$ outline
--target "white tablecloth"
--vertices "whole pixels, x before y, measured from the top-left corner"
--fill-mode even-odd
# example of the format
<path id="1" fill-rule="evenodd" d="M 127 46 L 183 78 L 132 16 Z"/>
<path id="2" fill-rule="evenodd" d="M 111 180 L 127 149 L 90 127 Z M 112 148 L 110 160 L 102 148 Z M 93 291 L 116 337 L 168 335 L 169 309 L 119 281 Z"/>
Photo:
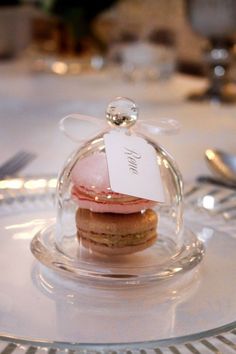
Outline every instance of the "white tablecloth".
<path id="1" fill-rule="evenodd" d="M 0 163 L 22 148 L 37 153 L 37 158 L 22 171 L 21 175 L 32 175 L 57 174 L 70 152 L 76 148 L 76 144 L 61 134 L 58 128 L 58 122 L 64 116 L 70 113 L 76 112 L 103 117 L 106 107 L 110 100 L 116 96 L 124 96 L 129 97 L 136 101 L 140 109 L 140 115 L 142 119 L 152 119 L 158 117 L 171 117 L 179 120 L 182 128 L 179 134 L 174 136 L 161 136 L 157 139 L 175 158 L 186 181 L 195 179 L 198 175 L 207 173 L 208 169 L 204 160 L 204 150 L 209 147 L 222 149 L 236 154 L 236 106 L 215 106 L 208 104 L 195 104 L 187 102 L 185 98 L 188 93 L 196 89 L 200 89 L 206 85 L 204 81 L 176 74 L 168 81 L 164 82 L 134 83 L 124 81 L 117 71 L 105 71 L 97 73 L 84 73 L 79 76 L 58 76 L 51 74 L 40 74 L 32 73 L 25 63 L 17 62 L 0 63 Z"/>

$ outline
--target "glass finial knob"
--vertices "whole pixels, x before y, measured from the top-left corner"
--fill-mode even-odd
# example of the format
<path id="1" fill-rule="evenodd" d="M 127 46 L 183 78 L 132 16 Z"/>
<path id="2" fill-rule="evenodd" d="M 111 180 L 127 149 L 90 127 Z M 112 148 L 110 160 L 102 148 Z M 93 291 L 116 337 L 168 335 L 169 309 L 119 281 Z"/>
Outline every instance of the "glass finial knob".
<path id="1" fill-rule="evenodd" d="M 130 99 L 122 97 L 117 97 L 116 99 L 109 103 L 109 104 L 106 111 L 106 118 L 109 124 L 114 127 L 115 126 L 123 127 L 128 128 L 135 124 L 136 121 L 138 117 L 138 109 L 135 103 Z"/>

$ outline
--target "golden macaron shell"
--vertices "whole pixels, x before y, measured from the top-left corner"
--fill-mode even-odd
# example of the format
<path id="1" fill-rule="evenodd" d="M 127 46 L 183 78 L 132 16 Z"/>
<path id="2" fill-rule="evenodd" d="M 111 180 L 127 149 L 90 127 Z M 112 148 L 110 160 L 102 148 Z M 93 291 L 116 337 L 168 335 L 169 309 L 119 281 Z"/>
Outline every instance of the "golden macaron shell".
<path id="1" fill-rule="evenodd" d="M 157 235 L 156 231 L 157 223 L 157 214 L 151 209 L 145 210 L 147 211 L 130 214 L 99 213 L 95 213 L 88 210 L 79 208 L 77 211 L 76 216 L 77 234 L 80 242 L 87 248 L 99 253 L 110 255 L 123 255 L 137 252 L 149 247 L 156 242 Z"/>

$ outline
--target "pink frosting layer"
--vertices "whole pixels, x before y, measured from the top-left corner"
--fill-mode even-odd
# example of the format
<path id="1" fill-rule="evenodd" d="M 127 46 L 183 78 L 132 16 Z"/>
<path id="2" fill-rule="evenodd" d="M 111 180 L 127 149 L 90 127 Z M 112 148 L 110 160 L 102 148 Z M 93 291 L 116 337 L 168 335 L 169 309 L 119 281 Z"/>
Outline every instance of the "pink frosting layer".
<path id="1" fill-rule="evenodd" d="M 132 213 L 139 212 L 146 209 L 152 206 L 147 206 L 147 201 L 145 204 L 145 202 L 138 204 L 133 205 L 125 204 L 108 204 L 98 203 L 88 200 L 81 200 L 77 199 L 77 203 L 80 208 L 88 209 L 93 212 L 102 213 L 119 213 L 128 214 Z M 154 201 L 153 204 L 155 204 Z"/>
<path id="2" fill-rule="evenodd" d="M 81 208 L 88 209 L 94 212 L 99 212 L 122 213 L 126 214 L 138 212 L 145 209 L 154 207 L 156 203 L 155 202 L 139 198 L 133 200 L 128 202 L 117 201 L 111 202 L 102 201 L 98 202 L 93 199 L 88 195 L 84 195 L 80 190 L 73 186 L 72 193 L 73 198 Z"/>
<path id="3" fill-rule="evenodd" d="M 73 198 L 81 208 L 89 209 L 94 212 L 101 212 L 122 213 L 127 214 L 141 211 L 155 206 L 155 202 L 139 198 L 131 198 L 127 201 L 127 195 L 112 192 L 109 180 L 108 169 L 105 153 L 101 152 L 97 152 L 78 161 L 74 167 L 72 173 L 72 181 L 74 185 L 72 192 Z M 95 201 L 94 194 L 105 199 L 108 194 L 111 195 L 111 199 L 106 204 L 106 201 Z M 115 200 L 119 196 L 119 201 Z M 125 199 L 122 201 L 122 196 Z"/>

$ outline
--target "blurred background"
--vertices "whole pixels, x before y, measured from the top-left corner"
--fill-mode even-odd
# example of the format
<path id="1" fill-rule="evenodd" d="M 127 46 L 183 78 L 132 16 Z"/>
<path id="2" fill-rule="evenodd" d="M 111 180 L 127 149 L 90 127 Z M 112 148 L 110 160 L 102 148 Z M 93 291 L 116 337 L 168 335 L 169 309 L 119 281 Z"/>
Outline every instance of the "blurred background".
<path id="1" fill-rule="evenodd" d="M 160 137 L 160 141 L 175 157 L 183 173 L 185 179 L 192 179 L 207 170 L 203 160 L 204 152 L 210 145 L 224 148 L 236 153 L 235 141 L 236 63 L 236 0 L 108 0 L 91 1 L 81 0 L 0 0 L 0 89 L 1 119 L 0 146 L 3 160 L 19 149 L 27 149 L 36 153 L 37 159 L 23 172 L 55 174 L 68 154 L 75 146 L 59 134 L 58 123 L 61 118 L 69 113 L 78 112 L 103 118 L 107 104 L 116 96 L 125 96 L 134 99 L 140 108 L 141 119 L 153 119 L 167 117 L 178 119 L 182 125 L 181 133 L 176 138 Z M 186 155 L 186 144 L 192 154 Z"/>
<path id="2" fill-rule="evenodd" d="M 230 77 L 234 76 L 236 51 L 234 43 L 235 37 L 235 23 L 225 30 L 225 23 L 230 21 L 227 16 L 235 14 L 235 6 L 228 0 L 201 1 L 175 0 L 103 0 L 95 2 L 82 0 L 78 1 L 74 0 L 3 0 L 0 4 L 0 60 L 6 60 L 24 55 L 32 59 L 32 69 L 36 71 L 51 71 L 57 74 L 77 74 L 87 68 L 100 69 L 105 65 L 115 64 L 120 65 L 124 76 L 129 79 L 138 78 L 152 79 L 169 77 L 174 70 L 195 75 L 205 75 L 209 68 L 209 57 L 207 53 L 213 37 L 224 39 L 224 48 L 230 44 L 231 54 L 230 61 L 232 65 L 226 74 Z M 214 24 L 219 25 L 220 21 L 224 23 L 220 30 L 218 34 Z M 214 23 L 208 20 L 214 16 Z M 62 61 L 61 65 L 53 61 Z M 80 63 L 75 59 L 80 57 Z M 205 18 L 201 15 L 205 13 Z"/>
<path id="3" fill-rule="evenodd" d="M 193 31 L 186 17 L 186 2 L 182 0 L 101 0 L 96 2 L 76 0 L 45 0 L 37 1 L 3 0 L 0 4 L 0 27 L 1 31 L 0 44 L 0 56 L 2 60 L 10 59 L 20 55 L 30 55 L 65 56 L 69 57 L 87 55 L 92 53 L 101 54 L 107 59 L 119 62 L 124 60 L 121 47 L 129 44 L 133 44 L 141 41 L 150 44 L 164 47 L 170 56 L 175 56 L 177 68 L 182 71 L 197 74 L 204 74 L 202 50 L 207 44 L 207 40 Z M 98 60 L 97 66 L 102 65 Z"/>

